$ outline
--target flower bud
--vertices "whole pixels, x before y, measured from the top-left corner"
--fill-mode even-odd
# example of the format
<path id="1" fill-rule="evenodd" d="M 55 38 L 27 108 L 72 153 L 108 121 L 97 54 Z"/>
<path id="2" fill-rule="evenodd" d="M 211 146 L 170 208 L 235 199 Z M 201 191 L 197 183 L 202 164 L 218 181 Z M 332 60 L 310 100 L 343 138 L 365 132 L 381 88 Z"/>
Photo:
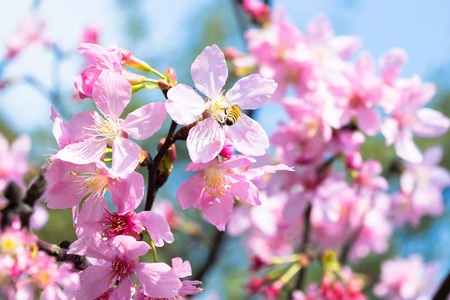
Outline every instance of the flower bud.
<path id="1" fill-rule="evenodd" d="M 230 139 L 226 138 L 225 141 L 224 146 L 220 153 L 218 154 L 222 157 L 228 159 L 231 157 L 234 152 L 235 148 L 232 141 Z"/>
<path id="2" fill-rule="evenodd" d="M 347 168 L 359 170 L 362 166 L 364 162 L 362 156 L 360 152 L 356 151 L 354 151 L 346 157 L 346 164 Z"/>
<path id="3" fill-rule="evenodd" d="M 121 64 L 124 66 L 129 66 L 143 71 L 150 72 L 152 71 L 152 68 L 145 62 L 133 56 L 130 51 L 117 45 L 112 46 L 114 47 L 120 51 L 122 55 L 122 60 Z"/>
<path id="4" fill-rule="evenodd" d="M 177 157 L 175 145 L 173 143 L 168 149 L 158 166 L 157 169 L 156 186 L 159 187 L 163 185 L 167 180 L 171 173 L 173 168 L 173 164 Z M 166 140 L 167 139 L 163 138 L 158 145 L 157 149 L 160 151 L 163 144 L 164 144 Z"/>

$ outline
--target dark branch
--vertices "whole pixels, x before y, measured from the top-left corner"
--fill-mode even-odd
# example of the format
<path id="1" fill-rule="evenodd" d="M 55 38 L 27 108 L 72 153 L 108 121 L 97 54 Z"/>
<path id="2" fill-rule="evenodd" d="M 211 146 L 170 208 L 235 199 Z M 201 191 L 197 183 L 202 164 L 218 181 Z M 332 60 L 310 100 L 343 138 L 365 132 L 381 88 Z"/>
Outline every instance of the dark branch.
<path id="1" fill-rule="evenodd" d="M 216 262 L 218 253 L 225 239 L 225 232 L 223 231 L 218 231 L 212 242 L 212 249 L 210 249 L 209 254 L 204 264 L 201 269 L 199 269 L 193 277 L 196 280 L 200 280 L 201 282 L 203 277 L 206 273 L 214 264 Z"/>

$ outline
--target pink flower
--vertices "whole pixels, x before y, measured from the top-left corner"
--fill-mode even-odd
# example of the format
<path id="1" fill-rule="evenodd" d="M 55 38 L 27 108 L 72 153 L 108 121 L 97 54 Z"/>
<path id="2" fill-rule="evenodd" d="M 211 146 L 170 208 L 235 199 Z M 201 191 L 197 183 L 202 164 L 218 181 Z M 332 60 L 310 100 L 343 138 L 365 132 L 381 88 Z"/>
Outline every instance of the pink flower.
<path id="1" fill-rule="evenodd" d="M 228 76 L 228 72 L 223 52 L 214 44 L 212 47 L 206 47 L 193 63 L 191 69 L 191 74 L 197 89 L 205 95 L 205 100 L 190 87 L 183 84 L 179 84 L 169 90 L 166 108 L 173 120 L 179 124 L 186 125 L 196 122 L 203 114 L 203 119 L 190 130 L 187 140 L 187 145 L 191 159 L 196 163 L 207 163 L 216 157 L 223 148 L 226 136 L 232 140 L 236 150 L 248 155 L 263 155 L 269 144 L 267 135 L 258 123 L 242 113 L 233 126 L 226 124 L 227 114 L 234 105 L 238 105 L 242 109 L 257 109 L 272 95 L 277 85 L 273 80 L 266 79 L 260 75 L 251 75 L 240 79 L 224 96 L 222 89 Z"/>
<path id="2" fill-rule="evenodd" d="M 382 99 L 382 82 L 374 76 L 375 68 L 373 59 L 368 52 L 364 52 L 358 58 L 354 65 L 343 72 L 344 80 L 332 82 L 331 87 L 332 93 L 335 97 L 334 101 L 327 102 L 324 117 L 334 128 L 341 128 L 350 123 L 353 117 L 356 118 L 358 128 L 366 134 L 372 136 L 378 133 L 379 128 L 380 118 L 377 112 L 374 108 Z"/>
<path id="3" fill-rule="evenodd" d="M 175 273 L 178 278 L 182 278 L 187 277 L 192 275 L 191 266 L 188 260 L 183 262 L 181 258 L 177 257 L 172 259 L 172 269 Z M 196 280 L 194 281 L 188 280 L 182 281 L 182 286 L 179 291 L 179 293 L 172 299 L 182 299 L 182 296 L 187 295 L 194 295 L 204 290 L 196 286 L 197 285 L 202 284 L 202 282 Z M 156 299 L 153 297 L 146 297 L 142 290 L 143 289 L 139 289 L 137 293 L 133 299 L 140 300 L 151 300 Z"/>
<path id="4" fill-rule="evenodd" d="M 424 153 L 424 158 L 422 162 L 417 164 L 411 163 L 406 163 L 406 170 L 401 174 L 400 181 L 401 193 L 394 195 L 392 207 L 394 220 L 397 225 L 402 225 L 409 222 L 415 227 L 419 225 L 421 219 L 424 215 L 437 216 L 441 215 L 444 210 L 444 204 L 442 196 L 443 190 L 450 185 L 450 173 L 446 170 L 438 165 L 442 158 L 443 152 L 441 147 L 436 146 L 428 149 Z"/>
<path id="5" fill-rule="evenodd" d="M 46 192 L 46 201 L 49 208 L 56 209 L 63 209 L 78 206 L 83 200 L 83 207 L 87 206 L 86 213 L 93 221 L 98 220 L 103 214 L 102 204 L 104 201 L 104 194 L 109 190 L 112 196 L 112 203 L 117 206 L 119 212 L 135 209 L 139 205 L 144 193 L 144 181 L 142 175 L 136 172 L 131 173 L 124 179 L 118 176 L 101 161 L 92 164 L 78 165 L 60 160 L 55 160 L 50 170 L 46 172 L 45 177 L 49 183 L 49 187 Z M 99 205 L 95 206 L 98 201 Z"/>
<path id="6" fill-rule="evenodd" d="M 243 156 L 235 156 L 221 163 L 217 158 L 207 163 L 190 163 L 185 170 L 190 171 L 197 171 L 200 173 L 193 176 L 181 185 L 177 193 L 177 199 L 184 210 L 192 206 L 203 211 L 207 219 L 220 230 L 225 230 L 225 226 L 232 212 L 234 202 L 238 199 L 243 201 L 251 205 L 260 205 L 259 194 L 258 188 L 252 181 L 267 173 L 272 173 L 278 170 L 292 170 L 284 165 L 270 166 L 266 166 L 254 169 L 245 169 L 241 172 L 235 168 L 247 168 L 250 163 L 255 161 L 252 158 Z"/>
<path id="7" fill-rule="evenodd" d="M 45 22 L 41 18 L 34 14 L 31 14 L 22 20 L 19 25 L 15 33 L 8 38 L 7 44 L 7 48 L 6 59 L 12 59 L 18 55 L 22 51 L 27 47 L 34 43 L 39 43 L 48 44 L 49 42 L 41 35 L 45 25 Z"/>
<path id="8" fill-rule="evenodd" d="M 99 220 L 94 221 L 81 215 L 79 216 L 77 226 L 83 228 L 81 235 L 78 230 L 77 233 L 78 237 L 90 235 L 98 232 L 102 233 L 110 240 L 119 235 L 126 235 L 134 237 L 137 241 L 141 239 L 140 234 L 145 231 L 149 234 L 152 240 L 156 246 L 160 247 L 164 246 L 164 242 L 172 243 L 174 239 L 167 222 L 163 216 L 151 211 L 144 211 L 137 213 L 134 211 L 129 211 L 117 213 L 115 212 L 104 211 L 103 217 Z M 121 200 L 127 200 L 125 198 Z"/>
<path id="9" fill-rule="evenodd" d="M 414 143 L 413 138 L 413 133 L 420 137 L 427 138 L 437 137 L 447 132 L 450 125 L 449 119 L 440 112 L 432 109 L 422 107 L 429 102 L 435 93 L 436 89 L 434 85 L 430 83 L 422 83 L 419 77 L 417 76 L 408 80 L 398 80 L 395 85 L 400 94 L 400 99 L 391 116 L 384 121 L 381 128 L 381 133 L 386 137 L 386 145 L 390 145 L 395 143 L 396 152 L 399 157 L 413 163 L 420 163 L 423 157 L 420 151 Z"/>
<path id="10" fill-rule="evenodd" d="M 72 244 L 68 253 L 82 255 L 98 259 L 99 265 L 90 266 L 80 274 L 80 288 L 76 295 L 76 299 L 94 299 L 100 296 L 114 286 L 118 299 L 131 299 L 131 289 L 135 286 L 136 282 L 135 276 L 137 277 L 141 285 L 144 294 L 152 298 L 171 298 L 178 294 L 183 285 L 178 278 L 174 270 L 164 263 L 139 263 L 139 257 L 147 253 L 150 247 L 147 243 L 140 241 L 136 241 L 133 237 L 127 236 L 117 236 L 110 242 L 105 241 L 98 235 L 83 238 L 77 241 Z"/>
<path id="11" fill-rule="evenodd" d="M 29 152 L 31 148 L 31 141 L 30 137 L 24 135 L 17 138 L 10 147 L 7 140 L 0 133 L 0 191 L 3 191 L 9 182 L 14 182 L 21 187 L 26 188 L 23 179 L 26 172 L 28 172 L 28 158 Z"/>
<path id="12" fill-rule="evenodd" d="M 278 131 L 272 135 L 271 140 L 273 144 L 282 150 L 281 154 L 285 163 L 290 164 L 296 163 L 299 164 L 308 164 L 312 163 L 316 160 L 321 160 L 327 143 L 332 139 L 332 129 L 330 125 L 326 123 L 322 116 L 323 110 L 324 96 L 318 93 L 313 96 L 303 99 L 287 98 L 283 101 L 283 105 L 286 111 L 293 121 L 288 125 L 280 126 Z"/>
<path id="13" fill-rule="evenodd" d="M 415 254 L 405 259 L 398 258 L 384 262 L 381 268 L 380 282 L 375 285 L 374 290 L 375 295 L 384 299 L 396 300 L 430 299 L 435 291 L 438 283 L 437 273 L 438 269 L 438 265 L 433 263 L 424 264 L 420 255 Z"/>
<path id="14" fill-rule="evenodd" d="M 120 75 L 110 72 L 103 72 L 99 77 L 93 91 L 92 99 L 103 116 L 93 111 L 87 111 L 76 114 L 69 123 L 68 129 L 70 140 L 80 142 L 74 142 L 66 146 L 56 154 L 56 158 L 77 164 L 84 164 L 97 161 L 104 155 L 107 146 L 112 147 L 112 168 L 120 175 L 124 177 L 136 168 L 140 159 L 140 153 L 139 146 L 127 138 L 130 137 L 140 140 L 146 139 L 159 130 L 166 116 L 166 111 L 163 103 L 151 103 L 143 106 L 128 114 L 125 119 L 119 118 L 131 98 L 131 91 L 130 84 Z"/>

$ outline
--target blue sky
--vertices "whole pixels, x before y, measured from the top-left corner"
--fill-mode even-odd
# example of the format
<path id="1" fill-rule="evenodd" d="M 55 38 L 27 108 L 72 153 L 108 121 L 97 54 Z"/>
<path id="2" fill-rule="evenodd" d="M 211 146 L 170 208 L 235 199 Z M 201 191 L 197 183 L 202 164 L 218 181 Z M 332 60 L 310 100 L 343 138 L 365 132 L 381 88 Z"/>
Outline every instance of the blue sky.
<path id="1" fill-rule="evenodd" d="M 322 12 L 327 15 L 335 29 L 336 34 L 357 35 L 362 38 L 364 49 L 370 51 L 376 59 L 390 48 L 399 46 L 405 48 L 409 56 L 409 61 L 404 70 L 403 76 L 420 75 L 425 78 L 438 68 L 448 67 L 450 60 L 450 19 L 446 16 L 450 8 L 450 1 L 441 0 L 436 1 L 403 0 L 355 1 L 318 0 L 312 1 L 296 0 L 272 1 L 276 5 L 285 6 L 290 19 L 303 30 L 308 21 Z M 175 0 L 171 2 L 170 9 L 166 9 L 166 1 L 140 2 L 141 13 L 146 16 L 149 35 L 146 44 L 132 45 L 124 34 L 125 23 L 123 14 L 114 2 L 105 0 L 68 2 L 52 0 L 43 0 L 39 11 L 47 21 L 46 34 L 60 43 L 65 51 L 72 52 L 73 56 L 63 67 L 62 78 L 65 88 L 68 93 L 73 91 L 72 76 L 79 71 L 82 58 L 75 53 L 78 37 L 83 28 L 89 25 L 96 24 L 102 28 L 101 42 L 105 45 L 118 43 L 130 48 L 135 53 L 147 53 L 151 51 L 154 56 L 167 54 L 165 60 L 171 65 L 171 58 L 179 57 L 184 45 L 190 43 L 193 33 L 197 33 L 202 24 L 191 17 L 209 13 L 220 0 L 210 1 L 206 0 L 194 1 Z M 47 100 L 30 87 L 19 85 L 13 88 L 0 92 L 0 108 L 4 114 L 14 116 L 11 120 L 19 132 L 32 132 L 38 126 L 49 126 Z M 48 66 L 52 63 L 52 57 L 40 49 L 33 48 L 28 51 L 5 70 L 5 74 L 11 77 L 18 77 L 25 72 L 30 73 L 49 83 L 50 74 Z M 20 7 L 15 0 L 2 0 L 0 4 L 0 17 L 3 21 L 0 31 L 0 54 L 4 53 L 5 41 L 17 26 L 18 21 L 26 15 L 33 1 L 23 1 Z M 189 68 L 192 62 L 187 62 L 184 67 Z"/>

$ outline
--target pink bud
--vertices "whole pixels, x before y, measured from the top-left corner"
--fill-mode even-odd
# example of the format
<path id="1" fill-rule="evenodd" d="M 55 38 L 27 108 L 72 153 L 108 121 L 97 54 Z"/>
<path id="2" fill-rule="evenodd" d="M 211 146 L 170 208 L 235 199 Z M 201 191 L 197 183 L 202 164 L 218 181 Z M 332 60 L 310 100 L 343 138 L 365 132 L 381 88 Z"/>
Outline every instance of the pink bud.
<path id="1" fill-rule="evenodd" d="M 351 169 L 355 169 L 359 170 L 362 166 L 364 162 L 362 156 L 360 152 L 356 151 L 354 152 L 353 152 L 346 157 L 346 166 Z"/>
<path id="2" fill-rule="evenodd" d="M 224 146 L 220 153 L 218 154 L 222 157 L 228 159 L 231 157 L 234 152 L 235 148 L 231 140 L 227 138 L 225 140 Z"/>

